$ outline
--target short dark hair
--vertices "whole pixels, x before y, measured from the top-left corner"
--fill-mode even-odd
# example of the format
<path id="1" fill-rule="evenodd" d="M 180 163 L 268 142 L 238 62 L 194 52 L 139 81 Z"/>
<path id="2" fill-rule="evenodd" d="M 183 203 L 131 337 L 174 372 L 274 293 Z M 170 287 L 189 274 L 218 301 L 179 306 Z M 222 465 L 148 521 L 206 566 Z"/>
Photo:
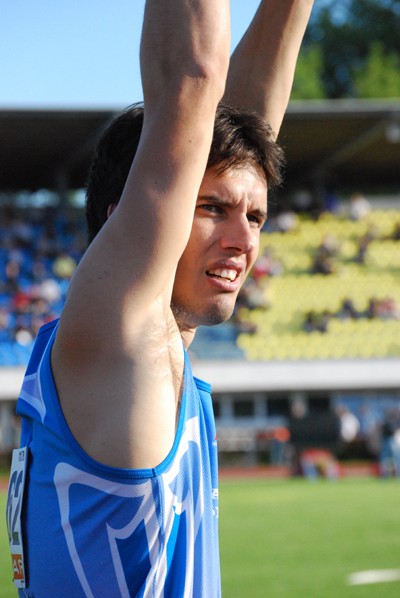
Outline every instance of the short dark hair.
<path id="1" fill-rule="evenodd" d="M 112 204 L 117 204 L 121 196 L 138 146 L 143 124 L 144 107 L 141 103 L 130 106 L 111 122 L 102 135 L 96 148 L 88 176 L 86 190 L 86 215 L 89 243 L 93 240 L 107 219 L 107 209 Z M 273 140 L 272 128 L 257 114 L 239 109 L 220 103 L 217 109 L 212 143 L 208 160 L 207 168 L 215 167 L 218 173 L 221 174 L 233 167 L 253 165 L 263 173 L 270 189 L 281 183 L 281 171 L 284 161 L 282 148 Z"/>

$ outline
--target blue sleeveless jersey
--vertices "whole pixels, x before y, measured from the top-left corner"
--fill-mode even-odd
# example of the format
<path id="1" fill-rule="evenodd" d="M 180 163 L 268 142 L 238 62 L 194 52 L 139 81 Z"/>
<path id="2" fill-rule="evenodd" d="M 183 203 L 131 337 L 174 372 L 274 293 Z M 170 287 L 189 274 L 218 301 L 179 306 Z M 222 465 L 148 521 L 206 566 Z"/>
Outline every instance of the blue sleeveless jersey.
<path id="1" fill-rule="evenodd" d="M 50 354 L 57 323 L 53 322 L 41 328 L 27 369 L 17 407 L 18 414 L 22 416 L 21 446 L 28 446 L 30 452 L 24 499 L 22 525 L 27 576 L 27 590 L 19 590 L 19 596 L 38 598 L 115 598 L 121 597 L 214 598 L 220 596 L 218 532 L 217 446 L 209 385 L 193 377 L 188 359 L 185 352 L 184 387 L 175 441 L 169 455 L 159 466 L 153 469 L 134 470 L 120 469 L 102 465 L 87 455 L 73 438 L 60 408 L 50 366 Z"/>

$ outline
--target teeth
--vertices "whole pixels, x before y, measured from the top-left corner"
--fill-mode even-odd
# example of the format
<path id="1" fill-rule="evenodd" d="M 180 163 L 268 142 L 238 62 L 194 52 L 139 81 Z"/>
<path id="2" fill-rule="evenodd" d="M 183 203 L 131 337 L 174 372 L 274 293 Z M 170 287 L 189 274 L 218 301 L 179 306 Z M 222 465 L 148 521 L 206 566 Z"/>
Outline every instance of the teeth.
<path id="1" fill-rule="evenodd" d="M 235 280 L 237 275 L 237 274 L 236 270 L 224 269 L 215 269 L 217 270 L 210 271 L 209 274 L 217 276 L 226 279 L 230 280 L 231 282 Z"/>

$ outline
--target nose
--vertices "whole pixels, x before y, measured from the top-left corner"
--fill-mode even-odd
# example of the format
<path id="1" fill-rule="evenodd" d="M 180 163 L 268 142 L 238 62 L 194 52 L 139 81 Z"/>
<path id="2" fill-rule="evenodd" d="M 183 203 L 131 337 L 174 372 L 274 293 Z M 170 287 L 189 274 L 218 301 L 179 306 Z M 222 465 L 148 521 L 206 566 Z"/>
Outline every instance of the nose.
<path id="1" fill-rule="evenodd" d="M 250 253 L 256 249 L 258 236 L 254 229 L 251 226 L 246 216 L 242 215 L 240 217 L 226 221 L 220 238 L 220 244 L 223 249 L 233 250 L 238 254 L 243 254 Z"/>

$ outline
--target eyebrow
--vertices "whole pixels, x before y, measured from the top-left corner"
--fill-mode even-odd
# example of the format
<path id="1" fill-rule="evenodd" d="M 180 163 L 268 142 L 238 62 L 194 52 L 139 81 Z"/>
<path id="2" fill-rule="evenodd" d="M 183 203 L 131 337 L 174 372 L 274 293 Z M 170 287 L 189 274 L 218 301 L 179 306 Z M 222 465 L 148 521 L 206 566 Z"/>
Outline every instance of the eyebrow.
<path id="1" fill-rule="evenodd" d="M 231 202 L 219 196 L 215 195 L 199 195 L 196 201 L 203 200 L 212 202 L 213 204 L 223 208 L 231 206 Z M 265 221 L 267 220 L 267 210 L 264 210 L 257 208 L 249 211 L 250 213 L 256 216 Z"/>

